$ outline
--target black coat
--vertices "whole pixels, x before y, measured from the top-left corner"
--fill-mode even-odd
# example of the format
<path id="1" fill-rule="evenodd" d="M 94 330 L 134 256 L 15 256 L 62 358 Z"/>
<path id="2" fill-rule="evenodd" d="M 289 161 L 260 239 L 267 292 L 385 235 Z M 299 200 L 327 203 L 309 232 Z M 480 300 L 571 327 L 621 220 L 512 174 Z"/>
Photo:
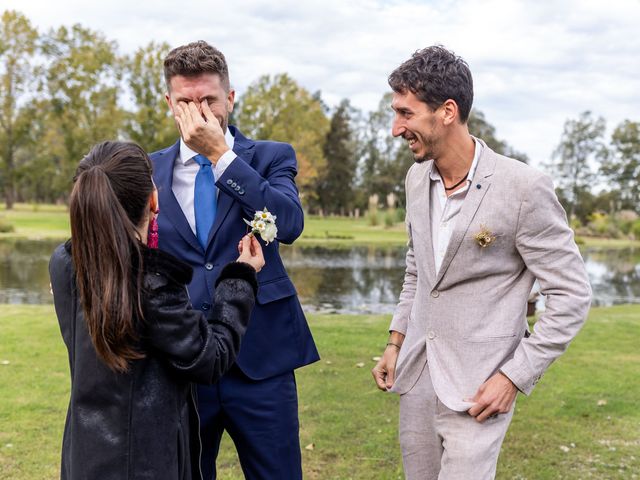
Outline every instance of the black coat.
<path id="1" fill-rule="evenodd" d="M 56 249 L 51 258 L 49 267 L 56 311 L 63 339 L 68 349 L 71 377 L 71 397 L 66 419 L 62 450 L 61 478 L 70 480 L 177 479 L 191 480 L 200 479 L 200 438 L 192 382 L 211 383 L 220 378 L 234 362 L 254 304 L 257 285 L 255 272 L 251 266 L 241 263 L 229 263 L 219 276 L 215 293 L 215 304 L 209 319 L 201 312 L 191 308 L 186 286 L 191 279 L 191 268 L 163 251 L 143 248 L 144 270 L 143 321 L 139 322 L 140 348 L 147 355 L 143 359 L 131 361 L 128 373 L 114 373 L 98 358 L 87 330 L 75 285 L 70 245 L 68 241 Z"/>

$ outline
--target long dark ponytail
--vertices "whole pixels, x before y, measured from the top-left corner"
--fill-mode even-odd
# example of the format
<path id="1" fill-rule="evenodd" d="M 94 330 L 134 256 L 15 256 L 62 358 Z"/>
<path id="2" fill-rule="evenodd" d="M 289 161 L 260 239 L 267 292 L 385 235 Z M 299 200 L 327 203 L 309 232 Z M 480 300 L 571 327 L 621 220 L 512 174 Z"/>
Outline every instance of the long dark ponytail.
<path id="1" fill-rule="evenodd" d="M 141 298 L 142 282 L 142 260 L 141 249 L 136 228 L 143 223 L 149 211 L 149 199 L 153 189 L 151 162 L 142 148 L 135 144 L 122 142 L 104 142 L 95 146 L 78 166 L 70 199 L 70 212 L 72 243 L 72 252 L 77 284 L 87 328 L 98 356 L 114 371 L 126 372 L 130 361 L 144 356 L 136 347 L 137 339 L 136 322 L 143 319 Z"/>

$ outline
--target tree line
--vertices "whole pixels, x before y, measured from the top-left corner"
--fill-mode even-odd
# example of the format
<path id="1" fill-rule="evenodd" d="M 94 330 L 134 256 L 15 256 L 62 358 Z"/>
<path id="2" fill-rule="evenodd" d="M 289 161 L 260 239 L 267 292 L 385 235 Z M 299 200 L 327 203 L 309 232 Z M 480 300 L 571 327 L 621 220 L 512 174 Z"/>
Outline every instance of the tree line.
<path id="1" fill-rule="evenodd" d="M 38 31 L 24 15 L 15 11 L 4 11 L 0 28 L 0 143 L 1 147 L 0 190 L 8 209 L 16 202 L 66 202 L 76 165 L 95 143 L 107 139 L 133 140 L 150 152 L 176 142 L 177 132 L 164 98 L 165 89 L 161 63 L 171 47 L 165 43 L 152 42 L 128 55 L 119 54 L 117 43 L 103 34 L 80 25 L 64 26 L 43 33 Z M 343 215 L 367 207 L 369 198 L 376 193 L 382 199 L 392 192 L 402 202 L 405 172 L 414 160 L 404 142 L 389 135 L 392 116 L 389 93 L 382 97 L 378 110 L 365 113 L 353 107 L 347 98 L 331 109 L 322 101 L 321 92 L 309 92 L 286 73 L 257 78 L 238 99 L 231 121 L 251 138 L 276 140 L 294 144 L 299 164 L 298 184 L 304 205 L 309 211 Z M 473 129 L 497 150 L 527 158 L 496 138 L 494 129 L 477 110 L 471 118 Z"/>
<path id="2" fill-rule="evenodd" d="M 151 42 L 130 54 L 119 54 L 117 42 L 108 38 L 102 33 L 80 25 L 62 26 L 42 33 L 20 12 L 4 11 L 0 26 L 0 192 L 8 209 L 16 202 L 66 202 L 76 165 L 95 143 L 108 139 L 132 140 L 150 152 L 170 145 L 177 140 L 177 130 L 164 99 L 165 88 L 161 63 L 171 47 L 165 43 Z M 383 200 L 391 193 L 401 204 L 404 200 L 404 175 L 414 159 L 405 141 L 391 137 L 390 130 L 393 116 L 390 93 L 383 95 L 376 110 L 369 112 L 360 111 L 344 98 L 336 107 L 327 107 L 320 92 L 309 92 L 286 73 L 257 78 L 237 100 L 231 120 L 250 138 L 283 141 L 294 145 L 299 163 L 298 183 L 304 207 L 310 212 L 343 215 L 367 208 L 373 195 Z M 635 210 L 640 189 L 638 123 L 627 121 L 618 127 L 609 143 L 604 142 L 604 121 L 586 113 L 576 120 L 568 120 L 553 162 L 549 166 L 559 187 L 559 195 L 572 216 L 586 224 L 589 215 L 596 209 Z M 495 129 L 480 111 L 473 109 L 469 121 L 470 132 L 484 140 L 496 151 L 526 162 L 528 157 L 497 137 Z M 607 193 L 593 194 L 596 178 L 607 178 Z M 601 168 L 594 170 L 594 161 L 601 161 Z"/>
<path id="3" fill-rule="evenodd" d="M 569 119 L 565 122 L 560 141 L 547 167 L 553 173 L 559 197 L 576 231 L 583 234 L 616 237 L 630 236 L 636 239 L 640 238 L 640 202 L 640 123 L 626 119 L 615 127 L 610 137 L 606 136 L 606 123 L 604 118 L 595 116 L 589 111 L 585 111 L 574 119 Z"/>

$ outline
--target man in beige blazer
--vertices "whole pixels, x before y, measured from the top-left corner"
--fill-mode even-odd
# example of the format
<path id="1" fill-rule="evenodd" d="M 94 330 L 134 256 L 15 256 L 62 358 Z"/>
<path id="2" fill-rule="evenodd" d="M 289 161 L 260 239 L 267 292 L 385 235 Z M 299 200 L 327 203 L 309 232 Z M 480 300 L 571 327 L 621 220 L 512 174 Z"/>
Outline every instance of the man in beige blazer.
<path id="1" fill-rule="evenodd" d="M 389 344 L 372 372 L 379 388 L 400 393 L 400 442 L 407 479 L 478 480 L 494 478 L 499 450 L 511 419 L 518 390 L 528 396 L 548 366 L 563 352 L 584 323 L 590 304 L 591 292 L 584 265 L 550 178 L 527 165 L 493 152 L 484 142 L 469 135 L 467 122 L 473 98 L 472 77 L 466 62 L 439 45 L 418 51 L 390 75 L 389 82 L 394 92 L 392 104 L 395 114 L 392 133 L 407 140 L 416 160 L 406 175 L 407 228 L 409 237 L 404 284 L 390 328 Z M 526 321 L 527 299 L 536 278 L 546 299 L 546 308 L 530 333 Z"/>

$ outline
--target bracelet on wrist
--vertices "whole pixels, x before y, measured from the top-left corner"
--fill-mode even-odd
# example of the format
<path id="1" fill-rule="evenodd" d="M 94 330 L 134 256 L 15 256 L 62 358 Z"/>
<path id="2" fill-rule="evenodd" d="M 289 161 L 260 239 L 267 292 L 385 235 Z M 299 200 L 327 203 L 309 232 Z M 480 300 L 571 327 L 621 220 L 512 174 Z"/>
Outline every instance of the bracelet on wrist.
<path id="1" fill-rule="evenodd" d="M 386 345 L 387 347 L 389 346 L 393 346 L 397 348 L 399 351 L 401 348 L 401 346 L 397 344 L 392 342 L 388 342 Z"/>

